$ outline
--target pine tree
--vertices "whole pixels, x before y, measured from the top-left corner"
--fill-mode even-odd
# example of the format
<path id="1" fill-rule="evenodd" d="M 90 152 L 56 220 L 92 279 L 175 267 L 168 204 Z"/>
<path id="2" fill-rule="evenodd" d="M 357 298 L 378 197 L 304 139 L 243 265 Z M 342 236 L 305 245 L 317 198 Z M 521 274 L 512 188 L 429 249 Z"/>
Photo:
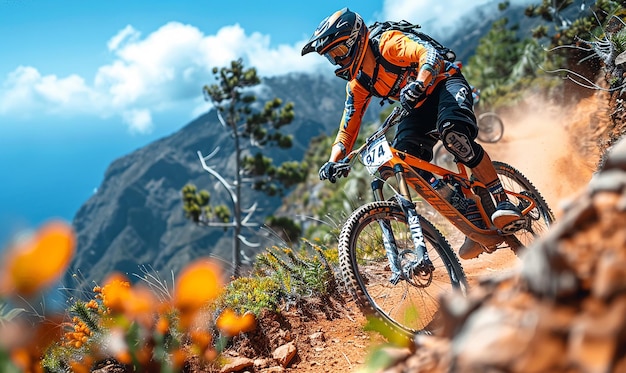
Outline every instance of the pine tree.
<path id="1" fill-rule="evenodd" d="M 292 122 L 295 116 L 293 103 L 283 104 L 281 99 L 275 98 L 266 102 L 260 110 L 255 110 L 257 100 L 251 88 L 261 83 L 255 68 L 246 68 L 241 59 L 231 62 L 230 67 L 213 68 L 213 73 L 218 83 L 204 86 L 203 91 L 206 100 L 213 104 L 222 125 L 232 133 L 235 164 L 234 180 L 230 183 L 218 172 L 206 162 L 214 155 L 204 156 L 199 152 L 199 156 L 204 169 L 218 179 L 231 196 L 232 209 L 228 209 L 225 204 L 210 207 L 210 195 L 204 190 L 198 192 L 193 184 L 183 187 L 183 199 L 186 216 L 195 222 L 209 226 L 232 227 L 234 231 L 232 259 L 233 276 L 238 277 L 241 263 L 240 243 L 254 246 L 242 236 L 242 228 L 258 226 L 258 224 L 250 222 L 250 218 L 255 211 L 256 204 L 244 211 L 241 205 L 243 187 L 261 191 L 270 196 L 281 195 L 289 188 L 305 179 L 307 171 L 306 165 L 300 162 L 288 161 L 276 166 L 272 159 L 262 152 L 272 148 L 289 149 L 292 145 L 292 137 L 282 133 L 281 129 Z M 250 153 L 256 149 L 255 155 Z M 218 219 L 212 220 L 215 215 Z"/>

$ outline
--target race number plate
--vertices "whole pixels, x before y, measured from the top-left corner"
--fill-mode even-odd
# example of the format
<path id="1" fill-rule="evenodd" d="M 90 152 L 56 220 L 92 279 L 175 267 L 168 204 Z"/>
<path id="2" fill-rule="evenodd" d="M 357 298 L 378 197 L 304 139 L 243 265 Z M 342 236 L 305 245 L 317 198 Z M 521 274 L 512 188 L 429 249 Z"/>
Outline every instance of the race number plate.
<path id="1" fill-rule="evenodd" d="M 374 142 L 363 151 L 360 155 L 362 162 L 366 167 L 370 174 L 374 174 L 378 169 L 382 165 L 386 162 L 392 159 L 392 153 L 388 143 L 385 137 L 383 135 Z"/>

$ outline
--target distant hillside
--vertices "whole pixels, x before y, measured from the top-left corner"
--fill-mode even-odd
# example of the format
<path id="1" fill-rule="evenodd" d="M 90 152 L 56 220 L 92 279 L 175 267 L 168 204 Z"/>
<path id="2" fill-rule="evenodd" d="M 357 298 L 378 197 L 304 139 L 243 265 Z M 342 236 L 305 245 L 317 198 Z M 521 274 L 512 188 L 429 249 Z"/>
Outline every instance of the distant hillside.
<path id="1" fill-rule="evenodd" d="M 498 10 L 497 2 L 491 2 L 482 5 L 476 8 L 476 12 L 465 16 L 459 20 L 458 25 L 463 25 L 457 27 L 453 30 L 443 31 L 436 31 L 436 34 L 443 44 L 455 51 L 458 60 L 466 64 L 478 45 L 480 38 L 490 30 L 494 21 L 504 17 L 508 18 L 510 26 L 519 25 L 519 37 L 524 38 L 531 37 L 531 31 L 541 20 L 525 17 L 524 12 L 525 6 L 510 6 L 503 11 Z M 424 31 L 428 32 L 428 26 L 424 25 Z"/>
<path id="2" fill-rule="evenodd" d="M 229 150 L 232 143 L 229 132 L 220 125 L 214 110 L 193 121 L 176 133 L 152 143 L 115 161 L 110 165 L 98 190 L 78 211 L 73 221 L 78 239 L 78 251 L 68 274 L 80 273 L 82 283 L 100 282 L 106 274 L 116 271 L 132 274 L 139 273 L 139 265 L 150 266 L 168 276 L 169 271 L 176 272 L 191 260 L 200 256 L 215 255 L 230 260 L 232 232 L 227 230 L 197 226 L 184 218 L 180 194 L 182 187 L 189 182 L 212 193 L 212 201 L 228 203 L 229 199 L 222 186 L 202 168 L 197 155 L 198 150 L 207 155 L 218 146 L 222 149 L 210 163 L 227 179 L 232 179 L 234 158 Z M 312 137 L 331 133 L 336 129 L 342 111 L 345 92 L 342 80 L 302 74 L 285 76 L 264 80 L 263 94 L 268 98 L 278 97 L 295 103 L 296 118 L 286 131 L 294 134 L 295 146 L 288 151 L 279 151 L 271 155 L 275 160 L 301 159 Z M 260 212 L 256 215 L 256 221 L 261 222 L 280 205 L 280 197 L 271 198 L 250 191 L 243 202 L 244 208 L 258 201 Z M 245 233 L 251 241 L 259 241 L 258 231 Z M 373 110 L 366 120 L 372 121 L 377 110 Z"/>

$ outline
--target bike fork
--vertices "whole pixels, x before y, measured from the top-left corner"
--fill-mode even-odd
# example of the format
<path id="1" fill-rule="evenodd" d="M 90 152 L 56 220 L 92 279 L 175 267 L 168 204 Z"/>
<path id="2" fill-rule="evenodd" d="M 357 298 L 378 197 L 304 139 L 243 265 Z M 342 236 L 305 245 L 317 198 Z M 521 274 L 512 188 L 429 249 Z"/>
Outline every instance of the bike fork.
<path id="1" fill-rule="evenodd" d="M 409 189 L 404 174 L 403 166 L 398 164 L 393 168 L 400 194 L 396 195 L 397 200 L 405 213 L 412 237 L 414 246 L 414 253 L 416 257 L 416 261 L 412 262 L 409 269 L 412 275 L 415 271 L 425 273 L 429 273 L 434 269 L 434 265 L 430 259 L 426 248 L 423 233 L 419 219 L 420 217 L 416 210 L 415 205 L 411 200 Z"/>
<path id="2" fill-rule="evenodd" d="M 398 194 L 397 199 L 406 215 L 414 246 L 414 253 L 416 260 L 411 262 L 408 270 L 412 273 L 416 271 L 421 272 L 431 272 L 435 267 L 429 257 L 425 244 L 423 233 L 419 219 L 419 215 L 416 210 L 414 203 L 399 195 Z"/>
<path id="3" fill-rule="evenodd" d="M 396 195 L 397 200 L 406 215 L 414 247 L 413 253 L 416 259 L 409 262 L 406 266 L 402 266 L 401 261 L 401 256 L 411 251 L 407 250 L 399 253 L 392 229 L 388 220 L 378 220 L 382 233 L 383 242 L 390 265 L 392 275 L 390 282 L 395 285 L 402 278 L 409 280 L 414 273 L 427 274 L 434 270 L 434 266 L 428 255 L 418 214 L 413 203 L 410 199 L 406 182 L 401 167 L 396 166 L 395 173 L 401 193 Z M 376 200 L 383 200 L 382 189 L 383 181 L 375 180 L 372 184 L 372 189 Z"/>
<path id="4" fill-rule="evenodd" d="M 392 274 L 389 281 L 394 285 L 397 284 L 402 277 L 402 271 L 400 267 L 401 266 L 396 242 L 389 220 L 379 219 L 377 221 L 381 229 L 383 243 Z M 371 185 L 375 200 L 382 201 L 383 197 L 382 193 L 383 181 L 375 178 Z"/>

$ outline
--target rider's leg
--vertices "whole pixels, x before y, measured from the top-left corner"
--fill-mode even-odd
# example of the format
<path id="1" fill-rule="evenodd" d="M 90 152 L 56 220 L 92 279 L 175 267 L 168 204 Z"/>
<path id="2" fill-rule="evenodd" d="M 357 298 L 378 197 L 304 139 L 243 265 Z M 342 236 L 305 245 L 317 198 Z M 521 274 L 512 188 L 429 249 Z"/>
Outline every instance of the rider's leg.
<path id="1" fill-rule="evenodd" d="M 441 127 L 441 132 L 442 140 L 447 150 L 454 154 L 459 161 L 471 169 L 476 179 L 486 185 L 496 202 L 496 210 L 491 217 L 492 221 L 497 228 L 501 229 L 505 229 L 511 226 L 520 219 L 521 213 L 518 208 L 509 201 L 496 171 L 489 156 L 479 144 L 472 137 L 472 132 L 465 123 L 460 123 L 446 122 Z"/>
<path id="2" fill-rule="evenodd" d="M 473 100 L 470 87 L 461 73 L 446 79 L 441 89 L 436 90 L 438 99 L 436 127 L 442 141 L 446 149 L 455 156 L 457 160 L 470 168 L 477 179 L 490 188 L 491 192 L 498 203 L 498 209 L 491 217 L 495 224 L 500 224 L 504 218 L 516 220 L 520 218 L 521 213 L 499 203 L 507 200 L 506 195 L 491 161 L 480 144 L 476 143 L 475 139 L 478 133 L 478 128 L 475 114 L 473 110 Z M 466 237 L 465 241 L 459 250 L 459 256 L 464 259 L 476 258 L 483 251 L 483 247 L 479 244 Z"/>
<path id="3" fill-rule="evenodd" d="M 489 156 L 479 144 L 475 142 L 471 136 L 471 132 L 466 125 L 456 125 L 449 122 L 443 124 L 441 135 L 445 148 L 453 154 L 462 163 L 471 169 L 474 176 L 481 182 L 486 185 L 488 189 L 496 201 L 497 205 L 496 211 L 491 216 L 492 221 L 497 228 L 504 229 L 508 225 L 512 225 L 520 219 L 521 213 L 518 208 L 509 202 L 495 169 Z M 465 241 L 459 250 L 459 256 L 464 259 L 470 259 L 478 257 L 484 250 L 482 246 L 474 241 L 466 237 Z"/>
<path id="4" fill-rule="evenodd" d="M 428 162 L 432 161 L 433 157 L 433 150 L 434 146 L 438 140 L 432 133 L 435 129 L 434 124 L 436 118 L 423 122 L 422 121 L 430 115 L 431 111 L 426 110 L 428 106 L 428 102 L 425 106 L 414 110 L 405 117 L 397 126 L 396 134 L 392 145 L 395 149 L 403 151 Z M 422 170 L 418 170 L 421 176 L 429 181 L 433 176 L 430 172 Z M 431 127 L 422 124 L 424 123 L 433 123 Z"/>
<path id="5" fill-rule="evenodd" d="M 445 81 L 445 90 L 441 90 L 439 97 L 439 115 L 437 123 L 437 129 L 446 148 L 450 152 L 462 163 L 471 169 L 475 177 L 481 182 L 486 185 L 496 201 L 496 211 L 491 218 L 496 227 L 504 230 L 508 226 L 514 226 L 521 216 L 521 212 L 509 201 L 490 158 L 479 143 L 475 141 L 478 132 L 478 128 L 473 110 L 473 101 L 470 87 L 462 75 L 455 75 Z"/>
<path id="6" fill-rule="evenodd" d="M 505 229 L 517 221 L 521 218 L 521 213 L 519 209 L 508 200 L 508 198 L 490 158 L 484 151 L 482 159 L 477 165 L 471 168 L 473 175 L 486 186 L 496 201 L 496 210 L 491 217 L 493 224 L 500 229 Z"/>

